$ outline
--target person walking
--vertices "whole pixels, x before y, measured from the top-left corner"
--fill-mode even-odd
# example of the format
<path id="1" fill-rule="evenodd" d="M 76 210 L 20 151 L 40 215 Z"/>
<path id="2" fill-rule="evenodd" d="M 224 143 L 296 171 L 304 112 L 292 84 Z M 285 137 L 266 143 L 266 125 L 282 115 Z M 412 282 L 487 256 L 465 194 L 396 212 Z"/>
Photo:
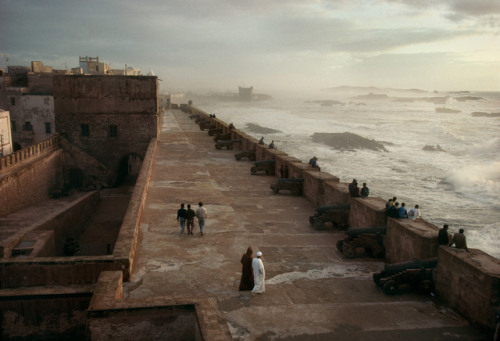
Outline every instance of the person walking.
<path id="1" fill-rule="evenodd" d="M 242 273 L 239 287 L 239 291 L 243 291 L 252 290 L 254 286 L 254 279 L 252 266 L 253 254 L 253 250 L 251 246 L 249 246 L 246 253 L 242 256 L 241 260 L 242 268 Z"/>
<path id="2" fill-rule="evenodd" d="M 177 214 L 177 221 L 180 222 L 181 232 L 180 230 L 180 235 L 183 235 L 185 229 L 186 217 L 186 210 L 184 207 L 184 203 L 181 203 L 180 209 L 178 209 Z"/>
<path id="3" fill-rule="evenodd" d="M 186 217 L 188 233 L 189 235 L 193 235 L 194 225 L 194 218 L 196 214 L 194 210 L 192 209 L 190 204 L 188 204 L 187 207 L 186 213 Z"/>
<path id="4" fill-rule="evenodd" d="M 203 203 L 201 202 L 198 203 L 199 206 L 197 210 L 196 211 L 196 217 L 198 218 L 198 222 L 201 236 L 203 236 L 203 230 L 205 225 L 205 221 L 207 218 L 207 212 L 205 208 L 203 207 Z"/>
<path id="5" fill-rule="evenodd" d="M 258 251 L 256 255 L 257 257 L 252 260 L 252 266 L 254 278 L 254 286 L 251 292 L 253 294 L 252 295 L 263 293 L 265 292 L 265 270 L 264 265 L 262 259 L 262 252 Z"/>

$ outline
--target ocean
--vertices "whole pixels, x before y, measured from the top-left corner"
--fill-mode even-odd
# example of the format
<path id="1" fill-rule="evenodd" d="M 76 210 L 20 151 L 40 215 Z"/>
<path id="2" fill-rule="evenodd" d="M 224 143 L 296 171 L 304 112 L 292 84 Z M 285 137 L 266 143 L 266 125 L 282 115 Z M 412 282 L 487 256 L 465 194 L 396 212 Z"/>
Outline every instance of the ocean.
<path id="1" fill-rule="evenodd" d="M 311 157 L 316 156 L 321 170 L 339 177 L 341 182 L 350 182 L 355 178 L 360 185 L 366 181 L 371 195 L 387 199 L 394 196 L 409 209 L 418 203 L 423 218 L 439 227 L 447 222 L 452 233 L 464 228 L 469 247 L 482 250 L 500 259 L 500 97 L 500 92 L 429 92 L 414 90 L 339 87 L 308 94 L 271 94 L 272 98 L 264 101 L 242 102 L 219 101 L 206 98 L 194 101 L 194 105 L 208 113 L 212 113 L 225 122 L 231 122 L 239 129 L 258 139 L 262 137 L 267 145 L 273 140 L 277 148 L 307 163 Z"/>

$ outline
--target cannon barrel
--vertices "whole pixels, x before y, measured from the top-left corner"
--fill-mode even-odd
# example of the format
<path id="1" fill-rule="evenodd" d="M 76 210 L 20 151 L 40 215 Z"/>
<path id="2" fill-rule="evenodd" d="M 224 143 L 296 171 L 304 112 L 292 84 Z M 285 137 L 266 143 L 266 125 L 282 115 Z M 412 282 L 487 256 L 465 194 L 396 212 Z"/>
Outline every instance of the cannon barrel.
<path id="1" fill-rule="evenodd" d="M 386 275 L 391 274 L 397 273 L 409 269 L 431 268 L 435 268 L 437 265 L 437 258 L 431 258 L 427 259 L 424 259 L 407 262 L 391 264 L 386 264 L 384 267 L 384 271 Z"/>
<path id="2" fill-rule="evenodd" d="M 386 228 L 384 227 L 366 227 L 364 228 L 349 228 L 346 232 L 346 234 L 350 237 L 355 237 L 364 234 L 385 234 L 386 232 Z"/>
<path id="3" fill-rule="evenodd" d="M 255 166 L 262 165 L 275 164 L 275 160 L 262 160 L 254 162 L 254 164 Z"/>

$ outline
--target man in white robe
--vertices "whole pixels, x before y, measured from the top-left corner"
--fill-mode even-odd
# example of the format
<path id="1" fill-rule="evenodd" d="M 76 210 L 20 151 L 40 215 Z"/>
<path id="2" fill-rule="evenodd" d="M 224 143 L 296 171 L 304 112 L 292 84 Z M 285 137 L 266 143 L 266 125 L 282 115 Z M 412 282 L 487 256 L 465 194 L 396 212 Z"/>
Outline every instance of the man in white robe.
<path id="1" fill-rule="evenodd" d="M 264 293 L 265 291 L 265 270 L 262 259 L 262 252 L 258 251 L 256 255 L 257 257 L 253 259 L 252 264 L 253 271 L 254 277 L 254 287 L 252 291 L 250 292 L 253 294 L 259 293 Z"/>

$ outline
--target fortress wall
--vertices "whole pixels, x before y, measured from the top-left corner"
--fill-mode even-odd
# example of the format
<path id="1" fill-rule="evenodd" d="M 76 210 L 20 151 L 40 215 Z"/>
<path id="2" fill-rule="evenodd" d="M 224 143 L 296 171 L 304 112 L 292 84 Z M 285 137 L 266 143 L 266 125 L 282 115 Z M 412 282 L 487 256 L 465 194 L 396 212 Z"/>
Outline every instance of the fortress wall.
<path id="1" fill-rule="evenodd" d="M 462 253 L 457 255 L 455 250 L 450 248 L 441 248 L 438 255 L 437 234 L 437 227 L 421 219 L 414 221 L 403 219 L 385 218 L 385 206 L 386 200 L 378 197 L 358 198 L 351 198 L 348 191 L 348 183 L 325 181 L 312 181 L 313 173 L 299 160 L 275 149 L 269 149 L 267 145 L 260 145 L 256 144 L 256 160 L 276 160 L 276 176 L 279 177 L 281 166 L 285 165 L 289 167 L 289 177 L 307 177 L 303 189 L 305 197 L 315 205 L 350 204 L 349 225 L 355 227 L 386 226 L 387 230 L 385 240 L 387 263 L 407 262 L 417 259 L 422 259 L 438 257 L 438 267 L 436 274 L 437 290 L 442 297 L 473 322 L 491 328 L 491 307 L 500 305 L 499 290 L 500 262 L 486 253 L 483 257 L 496 266 L 488 268 L 472 266 L 477 262 L 468 254 Z M 482 296 L 477 303 L 472 296 L 465 298 L 468 292 L 482 291 Z M 191 106 L 192 111 L 208 116 L 208 114 Z M 226 130 L 228 126 L 217 120 L 218 124 Z M 466 261 L 468 265 L 466 270 L 462 272 L 462 265 Z M 490 308 L 484 308 L 487 300 Z M 240 135 L 243 140 L 247 139 L 244 135 Z M 474 251 L 483 254 L 481 250 Z"/>
<path id="2" fill-rule="evenodd" d="M 424 259 L 437 257 L 438 245 L 437 240 L 438 228 L 435 226 L 421 219 L 416 220 L 392 218 L 387 218 L 385 243 L 386 249 L 386 258 L 389 263 L 407 262 L 417 259 Z"/>
<path id="3" fill-rule="evenodd" d="M 500 260 L 497 259 L 479 250 L 471 250 L 472 255 L 464 250 L 459 250 L 452 248 L 440 246 L 438 252 L 438 261 L 437 266 L 434 272 L 434 279 L 436 291 L 439 296 L 446 301 L 448 305 L 457 310 L 472 322 L 491 329 L 495 329 L 495 317 L 500 308 Z"/>
<path id="4" fill-rule="evenodd" d="M 72 291 L 69 287 L 59 291 L 53 287 L 47 290 L 39 290 L 27 292 L 22 289 L 11 291 L 7 291 L 6 295 L 0 296 L 0 319 L 2 323 L 2 335 L 5 340 L 83 340 L 89 339 L 88 330 L 86 323 L 87 308 L 91 298 L 92 292 L 88 287 L 86 291 L 82 289 Z"/>
<path id="5" fill-rule="evenodd" d="M 128 281 L 132 272 L 137 243 L 137 239 L 139 235 L 141 221 L 151 174 L 153 161 L 153 157 L 156 151 L 157 143 L 157 139 L 152 139 L 147 150 L 129 204 L 113 251 L 113 257 L 119 259 L 126 260 L 123 268 L 125 281 Z"/>
<path id="6" fill-rule="evenodd" d="M 338 178 L 328 173 L 320 172 L 316 170 L 311 168 L 304 172 L 303 194 L 315 207 L 319 206 L 328 205 L 325 193 L 326 193 L 326 184 L 330 182 L 339 182 Z"/>
<path id="7" fill-rule="evenodd" d="M 0 216 L 4 216 L 23 208 L 28 207 L 41 201 L 49 199 L 49 194 L 52 188 L 56 186 L 62 186 L 63 182 L 63 153 L 62 149 L 52 149 L 44 153 L 36 154 L 38 157 L 29 158 L 30 164 L 25 158 L 21 159 L 19 164 L 24 167 L 13 167 L 9 168 L 10 172 L 4 172 L 0 173 Z"/>
<path id="8" fill-rule="evenodd" d="M 349 196 L 350 209 L 349 218 L 349 227 L 353 228 L 358 227 L 378 227 L 385 226 L 386 222 L 385 211 L 385 202 L 383 199 L 375 197 L 359 198 L 353 198 Z"/>
<path id="9" fill-rule="evenodd" d="M 64 286 L 76 284 L 91 284 L 96 282 L 101 272 L 110 270 L 121 271 L 128 265 L 128 260 L 116 259 L 110 256 L 90 256 L 86 257 L 60 257 L 7 259 L 0 261 L 0 289 L 23 287 L 44 286 Z"/>
<path id="10" fill-rule="evenodd" d="M 350 195 L 348 189 L 348 184 L 339 182 L 331 182 L 329 181 L 324 184 L 324 205 L 342 205 L 349 204 Z"/>
<path id="11" fill-rule="evenodd" d="M 54 77 L 54 106 L 56 114 L 56 128 L 72 143 L 91 155 L 114 172 L 119 172 L 122 159 L 130 154 L 138 155 L 142 160 L 151 139 L 157 137 L 159 108 L 158 104 L 158 81 L 156 76 L 118 76 L 96 75 L 63 75 Z"/>

